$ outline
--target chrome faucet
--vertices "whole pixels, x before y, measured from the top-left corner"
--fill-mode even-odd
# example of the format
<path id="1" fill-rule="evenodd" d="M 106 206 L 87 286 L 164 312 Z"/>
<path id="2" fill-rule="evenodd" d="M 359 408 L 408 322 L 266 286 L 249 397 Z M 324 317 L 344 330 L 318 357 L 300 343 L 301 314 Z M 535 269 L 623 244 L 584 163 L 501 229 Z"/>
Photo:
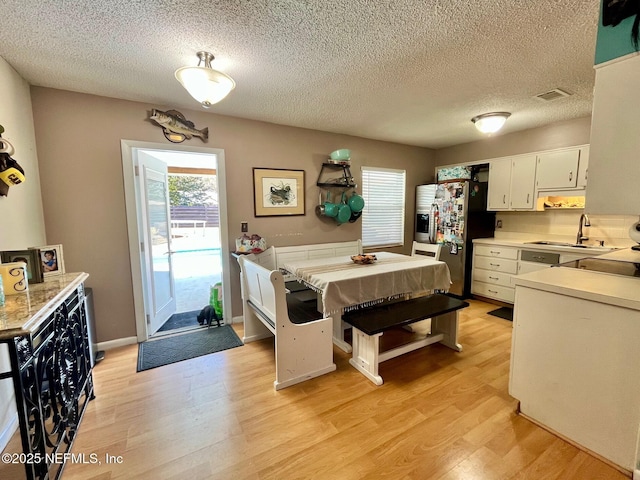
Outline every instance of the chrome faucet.
<path id="1" fill-rule="evenodd" d="M 577 235 L 576 242 L 577 245 L 581 245 L 583 241 L 585 241 L 589 239 L 588 237 L 584 237 L 583 234 L 583 220 L 584 222 L 584 226 L 591 226 L 590 221 L 588 215 L 583 213 L 584 214 L 581 214 L 579 222 L 579 226 Z"/>

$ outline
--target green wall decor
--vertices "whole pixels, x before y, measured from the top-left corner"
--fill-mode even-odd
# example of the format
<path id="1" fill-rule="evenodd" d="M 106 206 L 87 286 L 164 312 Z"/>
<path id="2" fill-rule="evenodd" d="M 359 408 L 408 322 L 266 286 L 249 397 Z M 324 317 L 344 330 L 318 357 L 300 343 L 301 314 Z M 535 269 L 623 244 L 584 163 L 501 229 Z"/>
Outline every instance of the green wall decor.
<path id="1" fill-rule="evenodd" d="M 640 1 L 636 0 L 602 0 L 601 5 L 596 44 L 595 61 L 596 65 L 637 51 L 632 38 L 632 32 L 634 28 L 634 23 L 638 22 L 640 11 Z"/>

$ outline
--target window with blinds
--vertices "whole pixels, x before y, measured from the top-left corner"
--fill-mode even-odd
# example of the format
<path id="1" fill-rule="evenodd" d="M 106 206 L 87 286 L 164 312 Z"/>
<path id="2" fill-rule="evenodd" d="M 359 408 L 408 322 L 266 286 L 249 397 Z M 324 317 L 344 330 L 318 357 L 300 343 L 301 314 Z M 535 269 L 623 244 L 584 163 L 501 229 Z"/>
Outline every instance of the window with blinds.
<path id="1" fill-rule="evenodd" d="M 362 166 L 362 195 L 365 201 L 365 206 L 362 216 L 362 243 L 364 247 L 398 246 L 404 244 L 405 194 L 406 174 L 404 170 L 389 169 Z"/>

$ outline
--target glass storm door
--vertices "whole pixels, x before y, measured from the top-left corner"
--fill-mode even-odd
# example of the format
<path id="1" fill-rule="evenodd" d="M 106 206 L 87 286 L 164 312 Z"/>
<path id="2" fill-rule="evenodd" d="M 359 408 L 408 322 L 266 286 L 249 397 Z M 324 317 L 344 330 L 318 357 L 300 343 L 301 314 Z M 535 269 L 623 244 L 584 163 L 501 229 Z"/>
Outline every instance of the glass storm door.
<path id="1" fill-rule="evenodd" d="M 138 167 L 139 203 L 138 207 L 141 244 L 141 254 L 147 328 L 147 336 L 153 335 L 176 310 L 176 303 L 172 261 L 170 218 L 167 165 L 162 161 L 150 156 L 144 152 L 138 152 Z"/>

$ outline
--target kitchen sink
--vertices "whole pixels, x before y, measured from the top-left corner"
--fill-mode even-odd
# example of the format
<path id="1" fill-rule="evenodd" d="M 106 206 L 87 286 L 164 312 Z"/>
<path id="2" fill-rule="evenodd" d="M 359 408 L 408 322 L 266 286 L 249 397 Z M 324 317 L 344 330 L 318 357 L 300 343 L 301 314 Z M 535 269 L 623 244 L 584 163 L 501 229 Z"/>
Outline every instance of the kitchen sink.
<path id="1" fill-rule="evenodd" d="M 524 243 L 528 244 L 538 245 L 559 246 L 570 247 L 574 248 L 593 249 L 597 249 L 606 251 L 610 251 L 612 248 L 597 245 L 574 244 L 566 242 L 544 241 L 533 241 Z"/>
<path id="2" fill-rule="evenodd" d="M 530 244 L 542 245 L 561 246 L 583 246 L 581 245 L 575 245 L 568 243 L 564 242 L 546 241 L 533 241 L 529 242 L 525 242 L 525 243 Z"/>

